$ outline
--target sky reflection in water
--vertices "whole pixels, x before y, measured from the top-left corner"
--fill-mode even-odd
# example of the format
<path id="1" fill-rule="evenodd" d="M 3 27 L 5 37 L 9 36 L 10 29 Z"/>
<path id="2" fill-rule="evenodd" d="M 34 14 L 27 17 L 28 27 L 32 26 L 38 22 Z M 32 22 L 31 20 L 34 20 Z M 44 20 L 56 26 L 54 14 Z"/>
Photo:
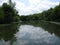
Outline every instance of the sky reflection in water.
<path id="1" fill-rule="evenodd" d="M 13 44 L 16 45 L 59 45 L 60 43 L 60 41 L 58 37 L 54 35 L 56 34 L 52 33 L 54 34 L 51 34 L 47 31 L 46 31 L 43 29 L 39 27 L 35 27 L 31 25 L 21 25 L 19 28 L 19 33 L 18 31 L 15 35 L 16 38 L 17 36 L 17 41 Z"/>

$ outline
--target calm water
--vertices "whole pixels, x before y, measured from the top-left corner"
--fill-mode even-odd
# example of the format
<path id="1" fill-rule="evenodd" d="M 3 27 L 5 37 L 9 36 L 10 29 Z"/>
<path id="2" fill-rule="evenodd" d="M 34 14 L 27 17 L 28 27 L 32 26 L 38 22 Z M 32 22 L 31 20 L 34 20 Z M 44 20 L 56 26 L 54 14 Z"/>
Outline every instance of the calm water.
<path id="1" fill-rule="evenodd" d="M 26 22 L 18 24 L 14 24 L 4 25 L 0 25 L 0 45 L 60 45 L 60 25 L 48 23 L 49 22 L 36 22 L 38 21 L 35 22 L 31 21 L 33 22 Z"/>

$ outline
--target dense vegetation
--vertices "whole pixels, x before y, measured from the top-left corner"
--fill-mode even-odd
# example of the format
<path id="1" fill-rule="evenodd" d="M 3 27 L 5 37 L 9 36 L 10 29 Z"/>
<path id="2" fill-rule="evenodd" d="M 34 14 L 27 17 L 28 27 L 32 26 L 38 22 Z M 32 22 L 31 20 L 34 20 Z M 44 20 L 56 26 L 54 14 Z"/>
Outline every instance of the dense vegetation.
<path id="1" fill-rule="evenodd" d="M 2 7 L 1 5 L 0 8 L 0 24 L 6 23 L 4 24 L 9 23 L 16 22 L 20 20 L 21 21 L 34 21 L 38 20 L 51 21 L 60 22 L 60 4 L 57 6 L 53 8 L 51 8 L 40 13 L 33 14 L 26 16 L 20 16 L 19 17 L 18 12 L 15 8 L 15 3 L 14 3 L 10 0 L 9 1 L 9 3 L 3 3 Z"/>
<path id="2" fill-rule="evenodd" d="M 9 1 L 9 3 L 3 3 L 2 7 L 1 5 L 0 8 L 0 21 L 1 25 L 3 23 L 12 23 L 14 21 L 18 21 L 18 20 L 17 16 L 18 18 L 18 13 L 15 8 L 15 3 L 11 3 L 13 2 L 10 0 Z"/>
<path id="3" fill-rule="evenodd" d="M 22 16 L 19 18 L 23 21 L 27 21 L 34 20 L 32 21 L 37 20 L 51 21 L 60 22 L 60 3 L 59 5 L 53 8 L 47 9 L 49 10 L 44 11 L 41 13 L 34 14 L 27 16 Z"/>

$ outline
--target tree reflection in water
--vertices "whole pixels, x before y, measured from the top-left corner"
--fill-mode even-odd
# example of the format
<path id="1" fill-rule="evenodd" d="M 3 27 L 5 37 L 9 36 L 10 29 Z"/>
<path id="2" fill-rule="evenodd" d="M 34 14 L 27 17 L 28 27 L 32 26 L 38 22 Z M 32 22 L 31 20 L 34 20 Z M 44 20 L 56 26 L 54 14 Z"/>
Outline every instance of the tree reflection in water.
<path id="1" fill-rule="evenodd" d="M 53 33 L 60 38 L 60 25 L 54 24 L 49 22 L 41 21 L 32 21 L 28 22 L 28 21 L 22 24 L 24 24 L 26 23 L 28 25 L 32 25 L 43 28 L 44 29 L 50 33 L 53 34 Z"/>
<path id="2" fill-rule="evenodd" d="M 13 42 L 16 41 L 16 37 L 14 37 L 14 35 L 17 31 L 18 33 L 18 24 L 8 24 L 6 25 L 0 26 L 0 40 L 4 40 L 6 43 L 6 41 L 10 41 L 10 45 L 13 45 Z"/>

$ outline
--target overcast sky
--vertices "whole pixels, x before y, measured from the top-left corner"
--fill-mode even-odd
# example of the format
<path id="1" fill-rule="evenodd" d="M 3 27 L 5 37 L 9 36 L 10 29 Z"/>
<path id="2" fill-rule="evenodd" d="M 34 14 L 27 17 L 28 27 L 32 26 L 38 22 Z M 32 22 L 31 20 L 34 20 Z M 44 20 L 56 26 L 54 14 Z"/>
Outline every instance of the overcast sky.
<path id="1" fill-rule="evenodd" d="M 59 4 L 60 0 L 11 0 L 16 3 L 16 8 L 19 12 L 20 15 L 26 15 L 36 13 L 38 13 L 48 9 L 52 7 L 54 7 Z M 0 0 L 0 4 L 1 6 L 3 2 L 8 2 L 8 0 Z"/>

